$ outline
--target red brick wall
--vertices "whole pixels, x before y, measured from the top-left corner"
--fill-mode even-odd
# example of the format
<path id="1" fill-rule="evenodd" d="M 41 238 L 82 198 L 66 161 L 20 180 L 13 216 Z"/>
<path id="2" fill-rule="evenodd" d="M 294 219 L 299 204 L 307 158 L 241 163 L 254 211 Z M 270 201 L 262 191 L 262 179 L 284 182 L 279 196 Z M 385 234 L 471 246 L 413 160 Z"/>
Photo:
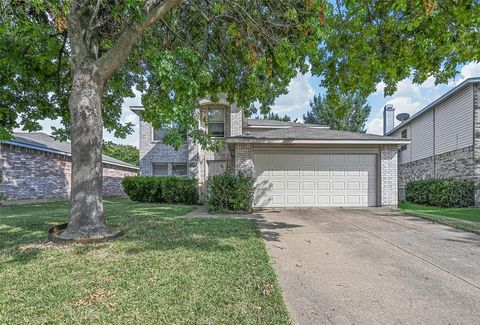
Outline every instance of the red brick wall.
<path id="1" fill-rule="evenodd" d="M 50 199 L 67 198 L 70 196 L 71 180 L 71 164 L 70 157 L 6 145 L 2 145 L 0 151 L 0 166 L 3 173 L 3 181 L 0 185 L 0 192 L 3 192 L 6 200 L 19 200 Z M 119 167 L 113 165 L 105 164 L 104 171 L 103 192 L 105 196 L 121 196 L 125 194 L 121 185 L 121 180 L 126 176 L 137 175 L 137 170 Z"/>

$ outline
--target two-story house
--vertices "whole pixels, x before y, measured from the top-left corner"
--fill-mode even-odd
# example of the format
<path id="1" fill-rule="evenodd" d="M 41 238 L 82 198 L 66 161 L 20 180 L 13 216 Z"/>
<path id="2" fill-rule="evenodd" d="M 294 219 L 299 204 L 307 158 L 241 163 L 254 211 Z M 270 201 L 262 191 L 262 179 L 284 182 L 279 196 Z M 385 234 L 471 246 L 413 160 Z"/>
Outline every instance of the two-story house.
<path id="1" fill-rule="evenodd" d="M 476 205 L 480 205 L 480 78 L 472 78 L 466 80 L 397 126 L 391 129 L 394 124 L 394 107 L 384 107 L 384 130 L 386 135 L 411 139 L 411 143 L 399 148 L 398 162 L 399 190 L 400 198 L 404 198 L 404 188 L 409 181 L 425 179 L 467 178 L 472 179 L 476 182 Z"/>
<path id="2" fill-rule="evenodd" d="M 410 142 L 406 139 L 332 130 L 325 126 L 313 125 L 267 120 L 247 119 L 240 108 L 223 100 L 216 102 L 201 100 L 198 107 L 199 123 L 198 127 L 206 131 L 218 141 L 223 141 L 224 146 L 218 153 L 204 150 L 187 138 L 184 146 L 177 150 L 161 142 L 166 130 L 156 129 L 140 118 L 140 174 L 154 176 L 179 175 L 198 179 L 200 195 L 204 198 L 206 185 L 209 176 L 228 171 L 248 175 L 255 178 L 254 206 L 259 207 L 367 206 L 397 206 L 397 148 Z M 132 107 L 132 110 L 141 116 L 142 107 Z"/>

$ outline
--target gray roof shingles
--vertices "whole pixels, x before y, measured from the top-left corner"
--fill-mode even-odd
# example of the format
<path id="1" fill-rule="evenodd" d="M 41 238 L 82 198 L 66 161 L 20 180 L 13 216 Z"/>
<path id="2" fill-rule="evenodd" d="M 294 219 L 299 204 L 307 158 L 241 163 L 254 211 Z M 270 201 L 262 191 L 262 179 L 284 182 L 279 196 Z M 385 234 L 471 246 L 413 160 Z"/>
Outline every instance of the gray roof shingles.
<path id="1" fill-rule="evenodd" d="M 47 134 L 40 132 L 26 133 L 28 132 L 16 132 L 13 134 L 14 138 L 10 140 L 5 142 L 5 143 L 18 146 L 31 148 L 37 150 L 44 151 L 70 156 L 71 154 L 71 147 L 70 142 L 63 142 L 55 140 L 55 139 Z M 102 162 L 122 166 L 130 168 L 139 169 L 137 167 L 125 162 L 106 155 L 102 155 Z"/>
<path id="2" fill-rule="evenodd" d="M 251 129 L 247 131 L 241 136 L 234 137 L 238 139 L 252 139 L 283 140 L 361 140 L 387 141 L 398 140 L 408 140 L 396 137 L 388 137 L 377 135 L 363 133 L 343 131 L 334 130 L 326 128 L 314 128 L 304 124 L 300 124 L 287 128 L 268 130 L 255 130 Z"/>

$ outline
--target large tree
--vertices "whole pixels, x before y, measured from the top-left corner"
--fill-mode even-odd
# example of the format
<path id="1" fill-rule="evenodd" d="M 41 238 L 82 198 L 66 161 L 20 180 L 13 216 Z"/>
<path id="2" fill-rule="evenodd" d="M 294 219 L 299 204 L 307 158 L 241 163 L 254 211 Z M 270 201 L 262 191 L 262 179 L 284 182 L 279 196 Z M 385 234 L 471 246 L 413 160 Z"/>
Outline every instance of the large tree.
<path id="1" fill-rule="evenodd" d="M 330 102 L 320 95 L 314 97 L 314 98 L 310 103 L 311 110 L 304 114 L 303 117 L 305 123 L 313 124 L 328 125 L 333 129 L 338 130 L 357 132 L 366 132 L 365 125 L 371 110 L 371 108 L 366 99 L 358 94 L 354 94 L 352 95 L 341 95 L 338 101 Z"/>
<path id="2" fill-rule="evenodd" d="M 165 123 L 176 123 L 181 127 L 170 132 L 165 141 L 177 146 L 181 145 L 185 130 L 205 148 L 212 145 L 207 135 L 196 128 L 197 116 L 193 114 L 198 99 L 209 95 L 214 100 L 219 93 L 228 93 L 228 101 L 237 101 L 240 107 L 247 108 L 256 101 L 261 103 L 261 114 L 265 114 L 277 95 L 285 93 L 290 80 L 299 71 L 304 73 L 308 70 L 307 57 L 313 74 L 320 76 L 331 101 L 338 100 L 340 94 L 359 92 L 363 97 L 373 92 L 378 83 L 384 81 L 386 94 L 391 94 L 399 81 L 413 74 L 415 83 L 434 75 L 437 82 L 444 82 L 454 75 L 458 64 L 480 60 L 480 39 L 477 34 L 480 21 L 478 0 L 405 0 L 383 1 L 359 0 L 171 0 L 48 0 L 0 0 L 0 138 L 8 138 L 14 128 L 21 126 L 26 130 L 39 130 L 38 121 L 45 118 L 60 118 L 65 128 L 55 130 L 59 137 L 70 137 L 72 145 L 72 186 L 70 222 L 64 236 L 70 238 L 108 235 L 110 231 L 104 221 L 101 194 L 102 169 L 101 164 L 102 126 L 121 137 L 131 131 L 132 125 L 120 123 L 122 97 L 133 96 L 132 86 L 145 94 L 142 99 L 145 110 L 141 117 L 158 127 Z"/>
<path id="3" fill-rule="evenodd" d="M 196 128 L 198 117 L 194 112 L 199 98 L 210 96 L 214 101 L 220 93 L 228 93 L 228 100 L 247 110 L 253 102 L 260 102 L 262 112 L 267 112 L 277 95 L 285 93 L 289 82 L 299 71 L 305 73 L 308 68 L 305 58 L 315 56 L 322 29 L 317 17 L 325 11 L 324 2 L 317 0 L 233 0 L 142 0 L 120 1 L 106 0 L 48 1 L 0 0 L 0 78 L 2 86 L 0 96 L 0 135 L 5 139 L 11 134 L 11 130 L 20 126 L 29 131 L 41 129 L 38 121 L 47 118 L 59 118 L 65 127 L 54 130 L 57 136 L 71 139 L 72 153 L 72 179 L 70 220 L 62 238 L 108 237 L 111 233 L 104 220 L 102 200 L 102 133 L 104 127 L 120 137 L 131 131 L 132 124 L 120 124 L 121 104 L 124 97 L 133 96 L 132 86 L 143 93 L 142 102 L 145 107 L 142 118 L 157 127 L 167 123 L 176 123 L 180 128 L 171 130 L 165 138 L 168 143 L 178 147 L 183 141 L 185 130 L 189 130 L 190 136 L 204 147 L 215 148 L 206 133 Z"/>

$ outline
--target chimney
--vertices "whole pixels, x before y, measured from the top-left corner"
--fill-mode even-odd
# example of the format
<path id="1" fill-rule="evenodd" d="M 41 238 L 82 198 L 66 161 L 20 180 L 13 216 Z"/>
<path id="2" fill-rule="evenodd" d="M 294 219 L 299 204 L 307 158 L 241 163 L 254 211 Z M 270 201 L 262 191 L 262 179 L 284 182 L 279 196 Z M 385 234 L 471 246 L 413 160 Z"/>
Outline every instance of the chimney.
<path id="1" fill-rule="evenodd" d="M 392 104 L 388 104 L 384 106 L 383 115 L 383 135 L 386 135 L 387 133 L 388 132 L 394 128 L 394 115 L 395 109 Z"/>

